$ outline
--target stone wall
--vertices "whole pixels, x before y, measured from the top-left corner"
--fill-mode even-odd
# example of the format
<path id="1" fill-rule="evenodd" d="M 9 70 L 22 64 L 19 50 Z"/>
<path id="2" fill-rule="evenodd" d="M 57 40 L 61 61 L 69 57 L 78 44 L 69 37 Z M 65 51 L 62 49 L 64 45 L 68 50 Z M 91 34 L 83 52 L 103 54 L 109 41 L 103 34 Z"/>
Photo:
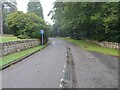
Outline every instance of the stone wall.
<path id="1" fill-rule="evenodd" d="M 24 50 L 30 48 L 34 47 L 38 45 L 40 45 L 40 41 L 37 39 L 33 39 L 29 40 L 23 40 L 19 41 L 21 40 L 17 41 L 13 41 L 9 42 L 0 43 L 0 56 L 2 56 L 10 54 Z"/>
<path id="2" fill-rule="evenodd" d="M 104 41 L 100 42 L 96 41 L 92 41 L 92 42 L 97 44 L 103 47 L 116 49 L 119 49 L 120 44 L 118 43 L 110 42 Z"/>

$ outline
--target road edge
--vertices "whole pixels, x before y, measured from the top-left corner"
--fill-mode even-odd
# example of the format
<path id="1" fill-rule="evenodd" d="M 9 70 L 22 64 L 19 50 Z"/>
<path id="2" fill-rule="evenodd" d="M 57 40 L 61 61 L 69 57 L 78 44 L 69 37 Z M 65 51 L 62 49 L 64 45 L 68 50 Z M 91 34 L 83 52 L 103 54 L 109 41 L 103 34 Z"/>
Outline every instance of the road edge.
<path id="1" fill-rule="evenodd" d="M 52 41 L 48 41 L 48 43 L 42 48 L 34 52 L 24 56 L 16 60 L 9 63 L 5 65 L 1 68 L 0 67 L 0 71 L 1 71 L 11 66 L 12 65 L 13 65 L 25 59 L 26 58 L 27 58 L 40 51 L 48 46 L 49 46 Z"/>
<path id="2" fill-rule="evenodd" d="M 81 48 L 82 49 L 84 49 L 86 51 L 92 53 L 90 52 L 95 52 L 100 53 L 104 55 L 112 56 L 113 57 L 120 58 L 119 54 L 117 55 L 119 56 L 107 54 L 102 52 L 93 51 L 87 50 L 84 48 L 83 48 L 80 46 L 76 44 L 66 40 L 59 38 L 57 39 L 62 40 L 72 44 Z M 119 53 L 119 51 L 117 52 Z"/>

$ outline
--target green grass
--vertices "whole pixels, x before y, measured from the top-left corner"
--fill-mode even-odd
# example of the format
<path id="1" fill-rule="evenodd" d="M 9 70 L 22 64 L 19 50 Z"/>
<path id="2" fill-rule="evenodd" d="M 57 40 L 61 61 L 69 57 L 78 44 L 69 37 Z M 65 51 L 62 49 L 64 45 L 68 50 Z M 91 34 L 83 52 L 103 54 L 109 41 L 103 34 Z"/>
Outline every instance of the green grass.
<path id="1" fill-rule="evenodd" d="M 0 42 L 7 42 L 12 41 L 21 40 L 16 37 L 0 37 Z"/>
<path id="2" fill-rule="evenodd" d="M 119 50 L 109 48 L 105 48 L 95 44 L 91 42 L 80 40 L 76 40 L 69 38 L 60 38 L 60 39 L 68 41 L 75 44 L 88 51 L 94 51 L 106 54 L 108 55 L 119 56 L 118 51 Z"/>
<path id="3" fill-rule="evenodd" d="M 22 40 L 26 40 L 24 39 L 20 39 L 12 35 L 0 35 L 0 43 L 5 42 L 13 41 Z"/>
<path id="4" fill-rule="evenodd" d="M 35 47 L 22 51 L 15 53 L 5 56 L 1 57 L 0 58 L 3 58 L 1 59 L 0 60 L 0 67 L 2 67 L 2 66 L 7 64 L 20 58 L 27 55 L 32 53 L 44 47 L 45 46 L 38 46 L 36 47 Z"/>

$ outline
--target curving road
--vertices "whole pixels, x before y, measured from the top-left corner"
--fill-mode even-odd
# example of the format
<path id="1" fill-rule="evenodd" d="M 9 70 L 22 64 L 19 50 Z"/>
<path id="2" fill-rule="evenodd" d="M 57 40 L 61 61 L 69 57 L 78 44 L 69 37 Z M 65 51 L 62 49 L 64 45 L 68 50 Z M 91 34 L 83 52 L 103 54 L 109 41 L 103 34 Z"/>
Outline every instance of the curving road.
<path id="1" fill-rule="evenodd" d="M 117 88 L 118 86 L 118 62 L 117 58 L 109 56 L 104 55 L 99 53 L 93 52 L 88 52 L 75 45 L 72 44 L 56 38 L 52 38 L 52 43 L 47 47 L 39 52 L 12 66 L 2 71 L 2 78 L 3 88 L 60 88 L 61 79 L 64 77 L 64 72 L 63 74 L 64 67 L 66 60 L 66 47 L 70 47 L 72 52 L 73 58 L 75 65 L 75 72 L 77 80 L 77 87 L 80 88 Z"/>

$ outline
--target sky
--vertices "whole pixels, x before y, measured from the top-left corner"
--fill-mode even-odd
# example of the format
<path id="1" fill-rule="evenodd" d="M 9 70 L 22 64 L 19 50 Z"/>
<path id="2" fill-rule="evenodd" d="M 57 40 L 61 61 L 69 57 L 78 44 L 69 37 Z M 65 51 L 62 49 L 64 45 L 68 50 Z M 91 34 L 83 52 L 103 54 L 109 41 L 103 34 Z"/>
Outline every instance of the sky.
<path id="1" fill-rule="evenodd" d="M 49 11 L 53 8 L 53 2 L 54 4 L 55 0 L 40 0 L 43 10 L 43 13 L 45 21 L 51 23 L 49 24 L 53 24 L 52 19 L 51 21 L 51 16 L 48 16 Z M 30 0 L 22 0 L 24 1 L 20 0 L 16 0 L 18 5 L 17 6 L 19 11 L 22 11 L 26 13 L 27 11 L 27 5 L 29 1 Z"/>

